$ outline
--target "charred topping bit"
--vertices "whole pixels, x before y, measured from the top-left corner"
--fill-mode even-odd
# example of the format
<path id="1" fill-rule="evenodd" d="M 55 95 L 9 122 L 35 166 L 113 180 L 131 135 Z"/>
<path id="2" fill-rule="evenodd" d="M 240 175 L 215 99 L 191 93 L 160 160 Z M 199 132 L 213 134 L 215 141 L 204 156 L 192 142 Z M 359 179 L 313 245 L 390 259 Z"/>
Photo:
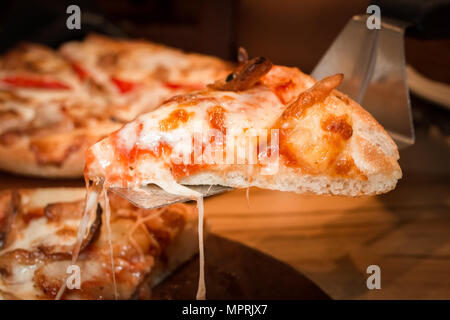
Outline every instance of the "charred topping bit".
<path id="1" fill-rule="evenodd" d="M 246 49 L 242 47 L 239 47 L 238 52 L 238 60 L 239 64 L 246 63 L 248 60 L 248 54 Z"/>
<path id="2" fill-rule="evenodd" d="M 272 62 L 264 57 L 259 57 L 252 59 L 243 64 L 239 66 L 230 74 L 225 79 L 217 81 L 215 83 L 208 85 L 208 87 L 216 90 L 227 91 L 242 91 L 250 88 L 258 82 L 260 78 L 270 71 L 272 67 Z"/>
<path id="3" fill-rule="evenodd" d="M 330 95 L 333 90 L 340 84 L 343 78 L 343 74 L 335 74 L 337 75 L 330 76 L 323 79 L 314 84 L 315 85 L 303 92 L 286 108 L 282 115 L 282 119 L 287 119 L 291 117 L 300 118 L 305 110 L 310 107 L 325 100 L 326 97 Z"/>
<path id="4" fill-rule="evenodd" d="M 228 82 L 233 81 L 231 80 L 235 79 L 235 75 L 234 73 L 230 73 L 227 77 L 225 81 Z"/>
<path id="5" fill-rule="evenodd" d="M 2 229 L 3 236 L 2 237 L 2 244 L 1 249 L 6 247 L 13 242 L 16 236 L 17 232 L 14 222 L 16 221 L 17 216 L 23 212 L 21 197 L 20 193 L 16 190 L 13 190 L 10 195 L 4 218 Z"/>
<path id="6" fill-rule="evenodd" d="M 83 240 L 79 250 L 82 252 L 88 247 L 89 247 L 91 243 L 95 242 L 95 241 L 98 237 L 100 233 L 102 221 L 101 217 L 102 215 L 102 209 L 99 204 L 97 207 L 95 220 L 89 229 L 89 232 L 86 238 Z"/>

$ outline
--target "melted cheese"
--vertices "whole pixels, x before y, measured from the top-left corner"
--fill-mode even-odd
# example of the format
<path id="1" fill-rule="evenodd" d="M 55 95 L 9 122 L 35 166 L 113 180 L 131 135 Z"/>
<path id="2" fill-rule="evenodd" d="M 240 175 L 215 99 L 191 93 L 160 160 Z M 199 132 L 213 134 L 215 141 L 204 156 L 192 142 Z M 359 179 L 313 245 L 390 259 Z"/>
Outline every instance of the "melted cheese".
<path id="1" fill-rule="evenodd" d="M 107 189 L 103 187 L 104 206 L 105 210 L 105 219 L 108 236 L 108 240 L 110 252 L 111 268 L 112 275 L 113 279 L 114 290 L 114 294 L 116 301 L 119 297 L 117 287 L 116 277 L 113 248 L 111 237 L 111 213 L 107 191 Z"/>
<path id="2" fill-rule="evenodd" d="M 87 232 L 88 224 L 89 219 L 92 217 L 92 212 L 95 212 L 95 209 L 98 203 L 98 194 L 99 196 L 98 190 L 92 188 L 88 190 L 86 197 L 86 203 L 81 222 L 80 223 L 78 229 L 76 241 L 74 248 L 72 252 L 72 264 L 76 264 L 78 259 L 82 243 Z M 64 278 L 63 283 L 56 296 L 54 300 L 59 300 L 62 296 L 66 288 L 66 282 Z"/>
<path id="3" fill-rule="evenodd" d="M 197 200 L 198 219 L 198 227 L 199 249 L 199 275 L 198 288 L 196 296 L 196 300 L 205 300 L 206 298 L 205 273 L 204 270 L 205 269 L 204 248 L 204 242 L 203 237 L 204 227 L 203 228 L 204 221 L 204 210 L 203 197 L 199 197 Z"/>

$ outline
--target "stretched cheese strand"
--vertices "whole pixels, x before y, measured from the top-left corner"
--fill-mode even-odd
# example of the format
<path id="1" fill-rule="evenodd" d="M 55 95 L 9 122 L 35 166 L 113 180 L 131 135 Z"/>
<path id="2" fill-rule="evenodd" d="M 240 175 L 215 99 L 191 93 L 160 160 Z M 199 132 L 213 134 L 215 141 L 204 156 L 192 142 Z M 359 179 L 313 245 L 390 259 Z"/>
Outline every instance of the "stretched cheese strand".
<path id="1" fill-rule="evenodd" d="M 204 212 L 204 208 L 203 197 L 199 197 L 195 200 L 197 201 L 198 219 L 198 223 L 199 257 L 199 273 L 198 290 L 196 296 L 196 300 L 206 300 L 206 291 L 204 271 L 204 245 L 203 232 Z"/>
<path id="2" fill-rule="evenodd" d="M 108 235 L 108 239 L 110 251 L 111 268 L 113 280 L 114 291 L 114 295 L 116 300 L 119 298 L 117 287 L 115 271 L 114 258 L 112 242 L 111 235 L 111 226 L 110 222 L 111 218 L 111 213 L 107 191 L 105 187 L 103 187 L 104 202 L 105 212 L 105 218 L 107 231 Z"/>
<path id="3" fill-rule="evenodd" d="M 166 180 L 162 179 L 158 181 L 157 185 L 167 192 L 173 194 L 182 195 L 194 200 L 197 202 L 198 218 L 198 227 L 199 249 L 199 276 L 198 289 L 196 297 L 199 300 L 204 300 L 206 297 L 206 292 L 204 272 L 204 249 L 203 230 L 204 214 L 203 195 L 185 186 L 178 184 L 172 177 L 168 177 Z"/>
<path id="4" fill-rule="evenodd" d="M 95 187 L 95 189 L 89 189 L 86 198 L 86 203 L 81 222 L 78 229 L 77 238 L 72 254 L 72 259 L 71 263 L 74 264 L 77 262 L 81 247 L 83 239 L 86 234 L 88 223 L 91 216 L 89 213 L 93 211 L 93 209 L 97 206 L 98 200 L 98 191 Z M 65 278 L 61 287 L 56 295 L 55 300 L 60 300 L 66 288 L 66 278 Z"/>

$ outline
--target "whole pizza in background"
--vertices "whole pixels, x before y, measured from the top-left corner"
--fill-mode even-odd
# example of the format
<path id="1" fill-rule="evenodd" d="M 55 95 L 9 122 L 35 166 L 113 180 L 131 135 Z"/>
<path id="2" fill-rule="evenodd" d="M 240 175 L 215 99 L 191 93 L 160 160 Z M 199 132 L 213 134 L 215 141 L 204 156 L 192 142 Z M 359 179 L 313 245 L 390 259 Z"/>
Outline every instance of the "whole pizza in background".
<path id="1" fill-rule="evenodd" d="M 66 43 L 56 50 L 37 44 L 22 44 L 12 49 L 0 58 L 0 169 L 19 174 L 55 178 L 82 177 L 84 165 L 84 154 L 88 147 L 142 113 L 152 110 L 171 96 L 204 88 L 207 84 L 225 76 L 231 69 L 231 64 L 209 56 L 189 53 L 144 41 L 117 40 L 98 35 L 90 35 L 83 41 Z"/>

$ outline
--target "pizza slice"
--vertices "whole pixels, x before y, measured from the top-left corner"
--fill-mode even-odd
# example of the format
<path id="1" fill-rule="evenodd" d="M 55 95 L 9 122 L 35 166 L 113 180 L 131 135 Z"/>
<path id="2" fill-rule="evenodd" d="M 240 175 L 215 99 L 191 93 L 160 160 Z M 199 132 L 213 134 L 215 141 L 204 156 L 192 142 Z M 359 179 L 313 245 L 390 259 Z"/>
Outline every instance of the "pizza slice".
<path id="1" fill-rule="evenodd" d="M 110 194 L 109 199 L 111 213 L 110 230 L 110 239 L 101 206 L 88 222 L 87 229 L 76 264 L 80 269 L 80 288 L 65 288 L 60 297 L 64 299 L 109 299 L 152 298 L 147 285 L 153 286 L 157 284 L 197 252 L 196 239 L 196 217 L 194 206 L 180 204 L 154 210 L 139 209 L 120 198 Z M 2 241 L 0 245 L 0 299 L 55 299 L 63 284 L 74 269 L 67 269 L 72 263 L 72 250 L 76 241 L 78 227 L 81 222 L 84 205 L 85 190 L 80 188 L 34 189 L 0 192 L 0 233 Z"/>
<path id="2" fill-rule="evenodd" d="M 239 188 L 256 187 L 302 193 L 329 194 L 354 196 L 384 193 L 394 188 L 401 175 L 401 170 L 397 162 L 399 157 L 396 145 L 378 123 L 358 104 L 335 89 L 341 83 L 342 75 L 336 75 L 317 81 L 295 68 L 273 66 L 269 60 L 259 57 L 244 63 L 222 80 L 213 83 L 207 89 L 171 98 L 158 109 L 139 117 L 90 148 L 87 153 L 85 175 L 87 179 L 104 184 L 108 187 L 138 187 L 149 184 L 156 184 L 169 193 L 178 194 L 194 198 L 200 196 L 185 185 L 221 185 Z"/>

